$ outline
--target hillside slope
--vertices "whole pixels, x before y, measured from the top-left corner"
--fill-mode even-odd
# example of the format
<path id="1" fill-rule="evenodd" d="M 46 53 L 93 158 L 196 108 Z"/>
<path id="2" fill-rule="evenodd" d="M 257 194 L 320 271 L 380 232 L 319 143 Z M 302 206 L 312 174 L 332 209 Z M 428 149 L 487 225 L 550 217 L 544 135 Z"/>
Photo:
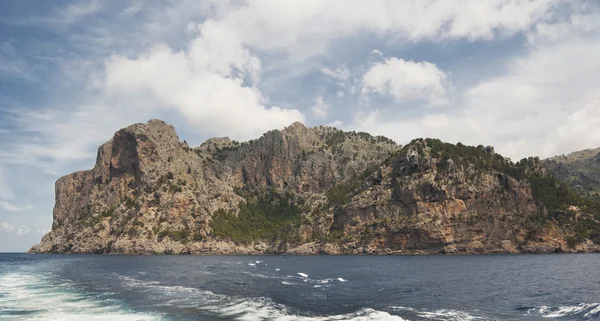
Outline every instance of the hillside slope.
<path id="1" fill-rule="evenodd" d="M 221 254 L 252 254 L 275 253 L 310 254 L 352 254 L 572 252 L 599 251 L 598 207 L 579 196 L 549 174 L 538 159 L 528 159 L 514 164 L 495 153 L 492 147 L 454 145 L 431 139 L 417 139 L 403 147 L 384 137 L 375 137 L 366 133 L 346 132 L 323 126 L 309 128 L 297 122 L 284 129 L 270 131 L 258 139 L 241 143 L 225 138 L 214 138 L 193 149 L 179 140 L 173 127 L 159 120 L 152 120 L 144 124 L 134 124 L 117 132 L 112 139 L 99 147 L 97 161 L 93 169 L 64 176 L 57 181 L 53 228 L 30 253 Z"/>
<path id="2" fill-rule="evenodd" d="M 566 155 L 557 156 L 544 160 L 544 166 L 558 179 L 570 185 L 575 190 L 581 194 L 595 198 L 600 200 L 600 148 L 595 149 L 590 149 L 579 151 Z"/>

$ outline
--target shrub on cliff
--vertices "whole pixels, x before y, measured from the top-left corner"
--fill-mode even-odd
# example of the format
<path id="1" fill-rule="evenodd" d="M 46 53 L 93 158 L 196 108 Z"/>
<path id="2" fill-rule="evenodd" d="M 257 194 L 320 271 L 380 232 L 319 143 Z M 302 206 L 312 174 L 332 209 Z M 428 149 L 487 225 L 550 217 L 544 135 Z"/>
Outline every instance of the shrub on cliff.
<path id="1" fill-rule="evenodd" d="M 231 240 L 237 243 L 248 244 L 255 241 L 270 241 L 277 240 L 291 241 L 293 238 L 293 230 L 289 227 L 298 225 L 300 221 L 300 210 L 292 196 L 288 194 L 280 194 L 271 189 L 260 191 L 254 195 L 247 197 L 247 201 L 240 204 L 239 212 L 237 216 L 233 213 L 220 209 L 213 213 L 213 219 L 211 225 L 213 231 L 213 235 L 225 239 Z"/>

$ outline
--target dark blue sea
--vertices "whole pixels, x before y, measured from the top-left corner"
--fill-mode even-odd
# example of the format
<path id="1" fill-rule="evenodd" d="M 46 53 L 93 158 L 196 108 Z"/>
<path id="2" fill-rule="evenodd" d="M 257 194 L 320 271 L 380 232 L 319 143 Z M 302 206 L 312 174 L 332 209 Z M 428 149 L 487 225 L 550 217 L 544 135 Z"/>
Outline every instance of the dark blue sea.
<path id="1" fill-rule="evenodd" d="M 521 255 L 459 256 L 149 256 L 109 256 L 0 254 L 0 320 L 304 320 L 309 321 L 372 320 L 600 320 L 600 255 Z"/>

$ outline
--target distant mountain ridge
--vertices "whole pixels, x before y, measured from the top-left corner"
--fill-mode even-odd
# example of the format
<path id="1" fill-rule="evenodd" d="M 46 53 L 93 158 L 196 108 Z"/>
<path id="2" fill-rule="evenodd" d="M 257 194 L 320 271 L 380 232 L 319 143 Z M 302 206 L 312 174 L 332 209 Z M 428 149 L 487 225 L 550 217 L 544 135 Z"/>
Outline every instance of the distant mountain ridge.
<path id="1" fill-rule="evenodd" d="M 600 148 L 588 149 L 571 153 L 567 155 L 557 156 L 544 160 L 544 166 L 547 167 L 556 178 L 570 185 L 578 192 L 589 197 L 594 197 L 600 199 Z"/>
<path id="2" fill-rule="evenodd" d="M 600 251 L 600 207 L 553 177 L 543 162 L 534 157 L 514 163 L 494 152 L 494 147 L 454 145 L 435 139 L 415 139 L 403 147 L 387 138 L 362 132 L 346 132 L 325 126 L 309 128 L 297 122 L 281 130 L 271 130 L 255 141 L 237 142 L 225 137 L 210 139 L 194 149 L 180 141 L 173 127 L 159 120 L 152 120 L 147 123 L 134 124 L 116 132 L 113 138 L 99 147 L 96 164 L 93 169 L 66 175 L 57 181 L 53 228 L 30 252 L 37 253 L 206 254 L 403 254 L 454 253 L 585 252 Z"/>

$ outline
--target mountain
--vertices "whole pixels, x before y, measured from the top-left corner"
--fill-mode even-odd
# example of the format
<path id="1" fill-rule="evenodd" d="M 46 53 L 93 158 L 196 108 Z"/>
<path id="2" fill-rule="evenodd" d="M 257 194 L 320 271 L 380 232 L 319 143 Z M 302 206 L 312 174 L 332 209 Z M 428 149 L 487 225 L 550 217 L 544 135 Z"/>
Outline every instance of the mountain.
<path id="1" fill-rule="evenodd" d="M 574 152 L 568 155 L 557 156 L 544 160 L 544 165 L 557 179 L 570 185 L 576 191 L 583 195 L 595 198 L 600 200 L 600 148 L 595 149 L 590 149 Z"/>
<path id="2" fill-rule="evenodd" d="M 362 132 L 347 132 L 324 126 L 309 128 L 297 122 L 282 130 L 271 130 L 258 139 L 240 143 L 226 138 L 213 138 L 194 148 L 180 141 L 173 127 L 157 119 L 144 124 L 135 124 L 116 132 L 113 138 L 99 147 L 94 169 L 65 175 L 56 182 L 56 198 L 52 229 L 30 253 L 219 254 L 351 254 L 577 252 L 600 251 L 600 207 L 574 192 L 566 184 L 555 179 L 536 157 L 513 163 L 496 153 L 492 147 L 453 145 L 434 139 L 415 139 L 403 147 L 387 138 Z"/>

